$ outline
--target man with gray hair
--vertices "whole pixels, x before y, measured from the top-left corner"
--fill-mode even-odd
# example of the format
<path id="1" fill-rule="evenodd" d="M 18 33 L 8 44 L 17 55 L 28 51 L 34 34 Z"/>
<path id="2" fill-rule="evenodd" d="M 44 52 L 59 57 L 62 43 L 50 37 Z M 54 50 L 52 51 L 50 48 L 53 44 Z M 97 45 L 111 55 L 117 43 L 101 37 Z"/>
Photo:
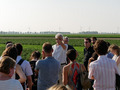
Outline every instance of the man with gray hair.
<path id="1" fill-rule="evenodd" d="M 63 35 L 59 33 L 55 35 L 56 44 L 52 46 L 53 50 L 53 54 L 52 52 L 53 57 L 61 63 L 61 67 L 59 75 L 59 83 L 62 83 L 62 71 L 63 65 L 64 67 L 67 63 L 66 58 L 66 54 L 68 46 L 68 45 L 63 43 L 62 40 L 63 42 Z"/>
<path id="2" fill-rule="evenodd" d="M 78 55 L 78 53 L 73 46 L 72 46 L 67 43 L 69 43 L 69 39 L 66 35 L 63 39 L 63 43 L 68 45 L 68 47 L 67 51 L 71 49 L 74 49 L 75 50 L 77 55 Z M 67 59 L 65 60 L 67 60 L 67 64 L 71 62 Z"/>

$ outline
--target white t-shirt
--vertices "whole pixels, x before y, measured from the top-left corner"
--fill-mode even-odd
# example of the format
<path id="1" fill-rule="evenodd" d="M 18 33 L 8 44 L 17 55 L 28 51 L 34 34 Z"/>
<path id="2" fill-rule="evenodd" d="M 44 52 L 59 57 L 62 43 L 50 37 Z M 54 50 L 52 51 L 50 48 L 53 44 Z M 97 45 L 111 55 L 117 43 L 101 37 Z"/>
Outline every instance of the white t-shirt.
<path id="1" fill-rule="evenodd" d="M 24 60 L 22 64 L 21 63 L 21 67 L 26 76 L 28 76 L 33 75 L 33 74 L 30 64 L 27 60 Z M 23 58 L 21 56 L 17 56 L 16 63 L 17 63 Z"/>
<path id="2" fill-rule="evenodd" d="M 19 81 L 14 79 L 10 79 L 8 80 L 0 80 L 0 90 L 23 90 L 23 89 Z"/>
<path id="3" fill-rule="evenodd" d="M 56 44 L 52 46 L 53 50 L 52 56 L 62 64 L 62 63 L 66 63 L 66 54 L 68 46 L 69 45 L 65 44 L 66 48 L 65 50 L 63 49 L 61 45 L 59 45 L 57 46 Z"/>

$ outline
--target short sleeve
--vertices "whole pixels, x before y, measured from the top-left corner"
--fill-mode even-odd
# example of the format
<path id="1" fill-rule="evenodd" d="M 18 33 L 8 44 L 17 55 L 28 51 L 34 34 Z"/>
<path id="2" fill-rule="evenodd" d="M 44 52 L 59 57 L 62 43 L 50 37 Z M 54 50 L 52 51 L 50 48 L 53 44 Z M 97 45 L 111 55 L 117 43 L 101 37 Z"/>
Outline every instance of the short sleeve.
<path id="1" fill-rule="evenodd" d="M 92 79 L 92 78 L 94 75 L 95 67 L 94 69 L 94 64 L 92 63 L 90 63 L 89 68 L 89 73 L 88 78 L 91 79 Z"/>
<path id="2" fill-rule="evenodd" d="M 17 88 L 17 90 L 23 90 L 23 88 L 21 84 L 17 79 L 16 82 L 17 86 L 16 84 Z"/>
<path id="3" fill-rule="evenodd" d="M 33 73 L 29 62 L 27 62 L 26 65 L 25 72 L 26 76 L 34 75 L 33 74 Z"/>
<path id="4" fill-rule="evenodd" d="M 35 70 L 39 70 L 40 66 L 39 63 L 39 59 L 36 63 Z"/>

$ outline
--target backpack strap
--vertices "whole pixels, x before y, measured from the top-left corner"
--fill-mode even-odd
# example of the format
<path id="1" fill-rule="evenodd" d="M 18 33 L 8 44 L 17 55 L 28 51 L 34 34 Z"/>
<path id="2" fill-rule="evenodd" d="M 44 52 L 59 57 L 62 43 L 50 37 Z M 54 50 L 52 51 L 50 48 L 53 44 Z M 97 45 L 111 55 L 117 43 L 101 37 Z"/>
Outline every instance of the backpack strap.
<path id="1" fill-rule="evenodd" d="M 22 59 L 20 59 L 20 60 L 17 64 L 21 65 L 22 64 L 24 60 Z"/>

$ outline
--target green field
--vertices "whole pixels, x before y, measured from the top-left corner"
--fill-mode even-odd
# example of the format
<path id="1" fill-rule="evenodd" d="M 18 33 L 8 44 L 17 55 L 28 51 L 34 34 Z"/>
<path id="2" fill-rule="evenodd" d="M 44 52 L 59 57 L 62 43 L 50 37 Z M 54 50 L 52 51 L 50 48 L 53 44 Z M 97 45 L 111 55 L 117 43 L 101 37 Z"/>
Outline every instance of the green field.
<path id="1" fill-rule="evenodd" d="M 3 35 L 5 36 L 0 35 L 0 54 L 2 54 L 2 53 L 5 48 L 5 43 L 8 41 L 12 41 L 14 43 L 21 43 L 23 46 L 23 51 L 22 55 L 23 59 L 29 60 L 30 56 L 30 55 L 33 51 L 37 50 L 41 52 L 42 44 L 46 42 L 50 42 L 52 45 L 56 43 L 55 42 L 54 35 Z M 89 37 L 93 35 L 77 35 L 79 36 L 75 35 L 77 36 L 73 35 L 64 35 L 70 37 L 70 39 L 69 44 L 73 46 L 74 46 L 74 47 L 77 51 L 79 55 L 77 58 L 77 61 L 82 62 L 83 62 L 84 54 L 83 56 L 83 51 L 84 47 L 83 40 L 84 37 Z M 103 36 L 96 35 L 97 38 L 99 36 L 98 40 L 99 39 L 105 38 L 105 41 L 107 41 L 111 43 L 112 44 L 116 44 L 120 46 L 120 35 L 105 35 L 107 36 L 103 35 Z M 78 38 L 75 38 L 76 37 Z"/>
<path id="2" fill-rule="evenodd" d="M 65 35 L 63 36 L 67 36 L 71 38 L 81 38 L 90 37 L 94 37 L 92 36 L 99 38 L 120 38 L 120 34 L 67 34 L 69 35 Z M 0 37 L 49 37 L 54 38 L 55 35 L 53 34 L 35 34 L 37 35 L 33 34 L 15 34 L 11 35 L 7 34 L 9 35 L 5 34 L 6 35 L 2 34 L 1 33 Z"/>

